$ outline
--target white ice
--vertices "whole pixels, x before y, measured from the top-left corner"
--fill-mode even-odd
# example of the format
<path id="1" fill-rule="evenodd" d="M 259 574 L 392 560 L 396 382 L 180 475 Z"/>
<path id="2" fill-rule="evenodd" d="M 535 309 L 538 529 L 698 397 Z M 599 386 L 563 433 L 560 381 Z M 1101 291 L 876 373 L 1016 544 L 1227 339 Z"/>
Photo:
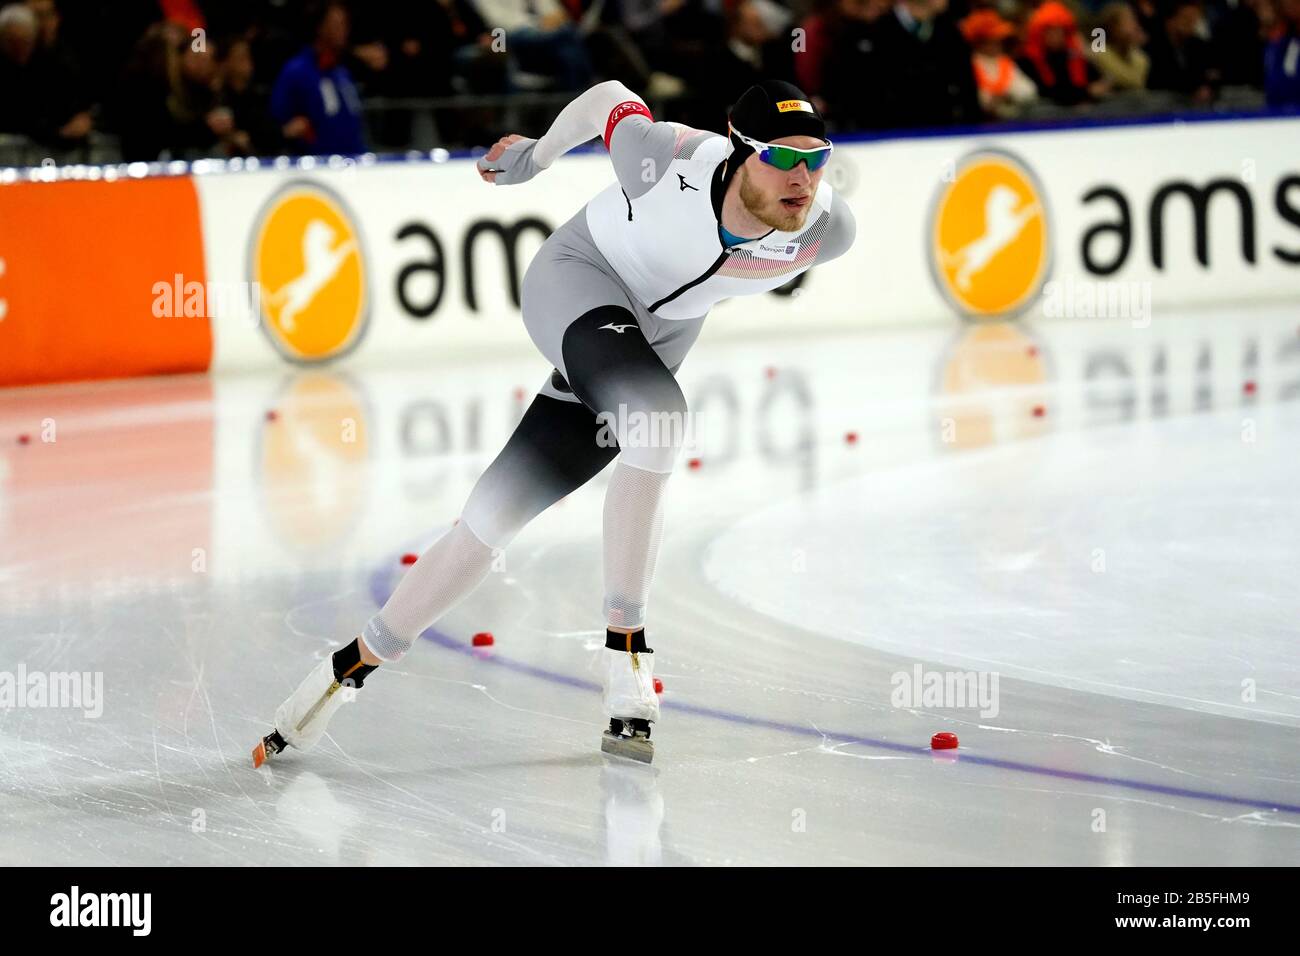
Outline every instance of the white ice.
<path id="1" fill-rule="evenodd" d="M 666 694 L 651 768 L 601 757 L 594 652 L 600 641 L 600 477 L 527 528 L 487 583 L 398 664 L 382 668 L 337 718 L 322 746 L 253 771 L 248 754 L 280 701 L 319 657 L 352 637 L 402 572 L 401 553 L 421 550 L 448 524 L 548 370 L 538 356 L 438 359 L 403 369 L 296 370 L 216 379 L 189 377 L 23 389 L 0 393 L 0 863 L 170 864 L 345 863 L 1079 863 L 1096 864 L 1295 863 L 1300 857 L 1300 662 L 1294 582 L 1300 527 L 1300 317 L 1284 306 L 1168 315 L 1147 328 L 1099 320 L 745 341 L 706 337 L 680 374 L 697 419 L 700 467 L 675 474 L 648 632 Z M 997 677 L 996 710 L 897 701 L 898 675 L 974 672 Z M 71 707 L 3 697 L 20 673 L 103 695 Z M 958 733 L 958 751 L 931 752 L 935 731 Z M 494 632 L 490 651 L 469 648 L 472 633 Z"/>

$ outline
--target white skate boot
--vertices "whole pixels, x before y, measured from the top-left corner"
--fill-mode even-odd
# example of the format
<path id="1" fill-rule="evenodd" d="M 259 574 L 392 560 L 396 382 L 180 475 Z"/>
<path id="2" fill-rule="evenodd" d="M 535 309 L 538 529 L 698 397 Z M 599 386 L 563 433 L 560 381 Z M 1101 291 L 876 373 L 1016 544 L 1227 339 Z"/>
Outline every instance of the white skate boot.
<path id="1" fill-rule="evenodd" d="M 653 745 L 650 740 L 650 724 L 660 719 L 660 704 L 654 688 L 653 669 L 654 653 L 649 649 L 635 653 L 606 646 L 602 651 L 604 672 L 603 699 L 604 713 L 610 717 L 610 726 L 602 736 L 601 748 L 603 752 L 649 763 L 653 757 Z"/>
<path id="2" fill-rule="evenodd" d="M 252 752 L 254 766 L 259 767 L 270 757 L 290 746 L 306 751 L 315 746 L 325 734 L 330 719 L 344 703 L 352 699 L 367 673 L 375 668 L 361 664 L 359 658 L 350 659 L 355 644 L 336 655 L 328 656 L 313 669 L 292 694 L 277 709 L 274 722 L 275 730 L 260 741 Z M 344 665 L 347 672 L 341 679 L 336 673 L 336 656 L 345 655 Z"/>

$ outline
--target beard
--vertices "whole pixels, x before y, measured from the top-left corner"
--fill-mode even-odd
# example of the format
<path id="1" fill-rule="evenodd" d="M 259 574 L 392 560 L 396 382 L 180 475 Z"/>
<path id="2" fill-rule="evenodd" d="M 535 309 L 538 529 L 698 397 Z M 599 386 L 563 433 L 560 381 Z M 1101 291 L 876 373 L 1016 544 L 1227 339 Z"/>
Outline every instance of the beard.
<path id="1" fill-rule="evenodd" d="M 799 208 L 791 209 L 784 206 L 779 199 L 766 196 L 752 183 L 745 167 L 739 168 L 740 182 L 739 196 L 747 212 L 769 227 L 782 232 L 794 232 L 802 227 L 811 204 Z"/>

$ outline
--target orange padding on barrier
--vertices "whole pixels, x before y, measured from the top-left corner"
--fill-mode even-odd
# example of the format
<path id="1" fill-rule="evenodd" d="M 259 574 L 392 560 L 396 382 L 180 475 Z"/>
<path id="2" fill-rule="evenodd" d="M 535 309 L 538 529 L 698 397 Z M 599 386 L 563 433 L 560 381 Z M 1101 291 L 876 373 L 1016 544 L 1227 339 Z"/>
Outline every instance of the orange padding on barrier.
<path id="1" fill-rule="evenodd" d="M 207 370 L 212 357 L 212 333 L 207 316 L 155 316 L 156 284 L 206 282 L 199 204 L 194 183 L 187 177 L 104 182 L 21 183 L 0 187 L 0 386 Z"/>

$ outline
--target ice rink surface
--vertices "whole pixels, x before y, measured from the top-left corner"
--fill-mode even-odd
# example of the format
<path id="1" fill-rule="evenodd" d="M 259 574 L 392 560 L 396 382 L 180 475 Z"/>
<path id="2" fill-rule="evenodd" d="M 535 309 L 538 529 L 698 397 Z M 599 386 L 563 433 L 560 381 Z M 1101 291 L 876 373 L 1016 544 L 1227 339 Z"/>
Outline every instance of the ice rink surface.
<path id="1" fill-rule="evenodd" d="M 479 592 L 435 626 L 405 659 L 374 674 L 319 748 L 253 771 L 248 754 L 282 700 L 318 659 L 355 635 L 402 574 L 401 554 L 422 551 L 455 517 L 468 491 L 549 371 L 537 355 L 391 369 L 283 370 L 232 378 L 181 377 L 0 392 L 0 696 L 0 860 L 0 864 L 1294 864 L 1300 861 L 1300 651 L 1296 577 L 1300 547 L 1300 313 L 1282 306 L 1169 315 L 1146 328 L 1125 321 L 974 325 L 849 336 L 701 342 L 680 373 L 697 425 L 695 444 L 673 480 L 648 633 L 665 690 L 652 767 L 602 757 L 594 651 L 600 644 L 600 476 L 529 526 Z M 76 707 L 32 699 L 33 679 L 88 692 Z M 937 731 L 957 733 L 958 751 L 931 751 Z M 945 699 L 920 693 L 934 679 L 951 690 Z M 492 649 L 469 646 L 477 631 L 496 635 Z M 952 698 L 957 686 L 982 688 L 980 700 Z"/>

